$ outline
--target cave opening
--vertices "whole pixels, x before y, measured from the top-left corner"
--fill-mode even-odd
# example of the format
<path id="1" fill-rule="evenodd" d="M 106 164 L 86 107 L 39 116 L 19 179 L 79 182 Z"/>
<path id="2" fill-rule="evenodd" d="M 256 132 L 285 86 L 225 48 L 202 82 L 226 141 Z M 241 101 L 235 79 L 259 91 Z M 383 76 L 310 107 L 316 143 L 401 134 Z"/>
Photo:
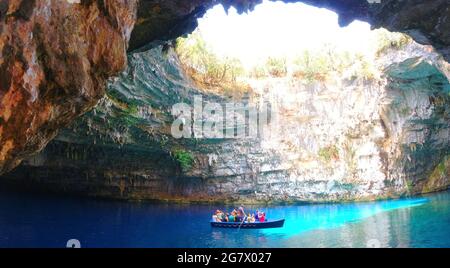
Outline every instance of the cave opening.
<path id="1" fill-rule="evenodd" d="M 234 93 L 238 94 L 249 89 L 249 80 L 268 78 L 288 78 L 306 83 L 323 82 L 338 77 L 342 79 L 378 79 L 389 60 L 384 55 L 402 51 L 415 42 L 406 34 L 390 32 L 384 29 L 371 30 L 371 26 L 366 22 L 356 20 L 345 27 L 339 26 L 339 16 L 330 10 L 299 3 L 291 3 L 264 1 L 249 12 L 242 14 L 232 7 L 227 10 L 220 4 L 208 10 L 203 18 L 198 19 L 198 26 L 194 32 L 178 39 L 176 43 L 176 51 L 183 65 L 192 78 L 204 88 L 233 88 Z M 426 48 L 432 50 L 431 46 Z"/>

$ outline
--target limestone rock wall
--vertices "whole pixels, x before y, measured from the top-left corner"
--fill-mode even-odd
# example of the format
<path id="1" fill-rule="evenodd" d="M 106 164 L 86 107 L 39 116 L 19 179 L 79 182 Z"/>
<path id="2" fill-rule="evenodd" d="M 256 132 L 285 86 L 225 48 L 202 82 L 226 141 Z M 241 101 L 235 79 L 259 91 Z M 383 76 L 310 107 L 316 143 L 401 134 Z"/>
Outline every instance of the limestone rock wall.
<path id="1" fill-rule="evenodd" d="M 61 192 L 65 191 L 112 198 L 199 201 L 254 202 L 331 202 L 396 197 L 446 189 L 449 184 L 450 123 L 449 116 L 450 89 L 442 57 L 416 44 L 410 44 L 403 53 L 392 52 L 380 59 L 379 65 L 384 71 L 382 77 L 372 80 L 346 78 L 324 83 L 306 84 L 300 80 L 285 78 L 251 81 L 253 92 L 239 100 L 209 93 L 196 87 L 184 73 L 173 51 L 156 48 L 146 52 L 129 55 L 129 68 L 118 78 L 110 81 L 107 95 L 96 108 L 66 129 L 39 155 L 30 159 L 3 179 Z M 255 108 L 266 101 L 277 105 L 278 124 L 265 126 L 265 137 L 238 139 L 173 139 L 169 129 L 174 119 L 171 113 L 172 104 L 182 102 L 192 104 L 194 95 L 202 95 L 205 102 L 244 102 Z M 192 165 L 187 168 L 182 166 L 175 154 L 181 151 L 193 158 Z"/>
<path id="2" fill-rule="evenodd" d="M 201 16 L 213 5 L 221 3 L 227 8 L 234 6 L 241 12 L 249 11 L 262 0 L 197 0 L 193 1 L 177 0 L 160 1 L 156 0 L 0 0 L 0 173 L 5 173 L 19 164 L 21 160 L 41 151 L 48 142 L 57 135 L 58 130 L 68 125 L 81 115 L 93 108 L 104 95 L 105 81 L 124 69 L 126 65 L 126 51 L 146 50 L 191 31 L 196 27 L 196 19 Z M 380 4 L 359 0 L 301 0 L 305 3 L 334 10 L 340 15 L 340 25 L 346 25 L 355 19 L 368 21 L 375 27 L 385 27 L 392 31 L 408 32 L 417 41 L 423 44 L 432 44 L 448 61 L 449 51 L 449 19 L 450 9 L 448 0 L 403 0 L 382 0 Z M 285 0 L 285 2 L 299 2 L 295 0 Z"/>
<path id="3" fill-rule="evenodd" d="M 105 92 L 106 79 L 125 69 L 127 44 L 136 19 L 137 0 L 85 1 L 10 0 L 1 0 L 0 6 L 0 174 L 14 167 L 23 159 L 42 149 L 57 133 L 58 129 L 70 123 L 79 116 L 94 107 Z"/>

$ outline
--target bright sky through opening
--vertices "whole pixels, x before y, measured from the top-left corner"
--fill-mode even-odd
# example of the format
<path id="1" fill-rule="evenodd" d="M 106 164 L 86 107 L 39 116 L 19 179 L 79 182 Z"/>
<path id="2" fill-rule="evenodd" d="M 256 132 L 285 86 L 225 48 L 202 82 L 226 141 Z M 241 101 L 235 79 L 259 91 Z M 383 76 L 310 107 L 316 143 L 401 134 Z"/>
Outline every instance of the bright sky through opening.
<path id="1" fill-rule="evenodd" d="M 199 29 L 204 39 L 218 55 L 239 58 L 245 66 L 251 66 L 259 63 L 268 57 L 294 57 L 306 49 L 313 50 L 331 44 L 341 50 L 370 55 L 373 50 L 374 39 L 369 24 L 358 21 L 354 22 L 347 27 L 339 27 L 337 14 L 326 9 L 321 9 L 300 3 L 292 3 L 288 4 L 281 2 L 264 1 L 264 3 L 257 6 L 254 11 L 246 14 L 239 15 L 235 9 L 231 8 L 227 16 L 222 6 L 218 5 L 211 9 L 199 22 Z"/>

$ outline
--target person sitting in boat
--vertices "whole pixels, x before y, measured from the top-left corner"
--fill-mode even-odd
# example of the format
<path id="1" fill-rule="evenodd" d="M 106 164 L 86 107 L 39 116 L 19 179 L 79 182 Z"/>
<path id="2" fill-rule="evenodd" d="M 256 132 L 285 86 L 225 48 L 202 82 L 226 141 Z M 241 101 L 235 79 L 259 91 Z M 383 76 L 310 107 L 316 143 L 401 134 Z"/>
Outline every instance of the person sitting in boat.
<path id="1" fill-rule="evenodd" d="M 237 214 L 234 209 L 229 216 L 228 218 L 229 222 L 235 222 L 236 220 L 236 214 Z"/>
<path id="2" fill-rule="evenodd" d="M 249 223 L 253 223 L 257 220 L 255 220 L 255 217 L 253 214 L 247 217 L 247 222 Z"/>
<path id="3" fill-rule="evenodd" d="M 218 217 L 222 223 L 223 222 L 226 221 L 226 216 L 224 212 L 223 211 L 219 211 L 219 213 Z"/>
<path id="4" fill-rule="evenodd" d="M 259 217 L 259 221 L 261 222 L 265 222 L 265 215 L 266 217 L 265 212 L 261 212 L 263 213 L 260 213 Z"/>
<path id="5" fill-rule="evenodd" d="M 259 219 L 259 212 L 257 209 L 254 215 L 255 221 L 258 221 Z"/>
<path id="6" fill-rule="evenodd" d="M 213 216 L 213 220 L 216 222 L 220 222 L 224 221 L 225 217 L 224 213 L 222 211 L 218 210 L 216 210 L 215 214 Z"/>

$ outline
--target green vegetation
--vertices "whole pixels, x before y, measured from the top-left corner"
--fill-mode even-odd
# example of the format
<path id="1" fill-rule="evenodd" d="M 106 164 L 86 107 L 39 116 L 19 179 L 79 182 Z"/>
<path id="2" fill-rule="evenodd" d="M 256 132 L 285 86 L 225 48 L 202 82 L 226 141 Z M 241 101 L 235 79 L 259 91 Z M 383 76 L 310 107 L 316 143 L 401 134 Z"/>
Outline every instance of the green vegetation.
<path id="1" fill-rule="evenodd" d="M 401 108 L 399 112 L 400 114 L 401 115 L 405 117 L 409 116 L 411 113 L 411 108 L 407 107 L 409 106 L 404 106 L 406 107 Z"/>
<path id="2" fill-rule="evenodd" d="M 106 93 L 106 97 L 115 105 L 123 109 L 127 109 L 128 108 L 128 104 L 127 102 L 123 100 L 122 95 L 118 93 L 115 91 L 109 91 L 109 89 Z"/>
<path id="3" fill-rule="evenodd" d="M 138 114 L 138 105 L 134 103 L 131 103 L 127 101 L 124 101 L 122 96 L 121 94 L 116 92 L 117 91 L 107 91 L 106 96 L 115 106 L 128 115 L 135 116 Z"/>
<path id="4" fill-rule="evenodd" d="M 330 162 L 332 160 L 338 160 L 339 158 L 339 151 L 337 147 L 338 146 L 332 145 L 320 149 L 318 154 L 321 159 L 326 162 Z"/>
<path id="5" fill-rule="evenodd" d="M 135 116 L 138 115 L 139 111 L 138 105 L 131 103 L 128 104 L 128 108 L 127 110 L 128 114 Z"/>
<path id="6" fill-rule="evenodd" d="M 275 77 L 284 77 L 286 76 L 288 72 L 287 61 L 285 58 L 279 58 L 269 57 L 266 62 L 265 66 L 265 70 L 270 76 Z"/>
<path id="7" fill-rule="evenodd" d="M 324 82 L 334 77 L 361 78 L 368 80 L 375 78 L 378 71 L 372 56 L 360 54 L 345 50 L 329 44 L 312 49 L 299 51 L 297 55 L 286 57 L 261 56 L 266 58 L 260 63 L 246 69 L 238 58 L 221 57 L 215 53 L 203 38 L 201 32 L 197 30 L 186 38 L 181 38 L 177 40 L 176 50 L 179 57 L 189 75 L 197 82 L 207 87 L 228 88 L 233 88 L 237 91 L 248 91 L 248 85 L 244 82 L 250 78 L 257 79 L 263 79 L 271 77 L 286 77 L 301 80 L 307 83 L 318 81 Z M 392 49 L 402 49 L 413 40 L 407 36 L 399 33 L 392 33 L 382 29 L 373 32 L 374 42 L 373 57 L 380 57 Z"/>
<path id="8" fill-rule="evenodd" d="M 253 68 L 249 71 L 248 75 L 253 78 L 259 79 L 263 78 L 267 76 L 267 74 L 265 66 L 255 65 L 257 66 L 253 66 Z"/>
<path id="9" fill-rule="evenodd" d="M 447 161 L 443 161 L 437 166 L 437 170 L 438 172 L 441 176 L 445 176 L 447 168 L 446 167 L 445 162 Z"/>
<path id="10" fill-rule="evenodd" d="M 303 52 L 303 54 L 297 57 L 294 62 L 293 76 L 298 79 L 302 79 L 308 82 L 317 81 L 322 81 L 326 80 L 326 75 L 332 70 L 331 61 L 327 54 L 319 53 L 314 53 L 308 50 Z"/>
<path id="11" fill-rule="evenodd" d="M 414 187 L 413 182 L 409 180 L 407 181 L 406 182 L 406 189 L 408 193 L 411 193 L 413 191 Z"/>
<path id="12" fill-rule="evenodd" d="M 194 162 L 194 158 L 192 154 L 191 153 L 184 150 L 176 150 L 172 152 L 172 154 L 174 158 L 179 164 L 183 171 L 189 171 L 192 167 Z"/>
<path id="13" fill-rule="evenodd" d="M 403 48 L 413 41 L 412 40 L 409 36 L 401 33 L 392 33 L 386 30 L 382 29 L 376 31 L 377 37 L 377 46 L 376 55 L 379 56 L 387 52 L 391 49 L 398 50 Z"/>
<path id="14" fill-rule="evenodd" d="M 194 81 L 208 88 L 220 87 L 235 88 L 236 90 L 240 89 L 244 91 L 248 89 L 247 85 L 238 81 L 238 78 L 244 75 L 245 71 L 240 60 L 235 58 L 225 57 L 220 57 L 214 53 L 212 49 L 207 45 L 200 32 L 201 31 L 196 31 L 187 38 L 178 38 L 176 46 L 176 51 L 188 74 L 192 77 Z"/>
<path id="15" fill-rule="evenodd" d="M 307 82 L 320 81 L 326 81 L 333 75 L 337 74 L 341 76 L 345 71 L 350 69 L 352 66 L 364 61 L 364 58 L 359 55 L 352 55 L 348 52 L 343 52 L 327 44 L 326 46 L 316 51 L 306 50 L 293 61 L 293 76 L 296 78 L 301 79 Z"/>
<path id="16" fill-rule="evenodd" d="M 448 177 L 448 174 L 450 166 L 450 156 L 446 155 L 442 160 L 435 168 L 431 173 L 422 189 L 422 192 L 425 193 L 433 191 L 440 188 L 441 187 L 446 185 L 441 182 L 444 178 Z"/>

